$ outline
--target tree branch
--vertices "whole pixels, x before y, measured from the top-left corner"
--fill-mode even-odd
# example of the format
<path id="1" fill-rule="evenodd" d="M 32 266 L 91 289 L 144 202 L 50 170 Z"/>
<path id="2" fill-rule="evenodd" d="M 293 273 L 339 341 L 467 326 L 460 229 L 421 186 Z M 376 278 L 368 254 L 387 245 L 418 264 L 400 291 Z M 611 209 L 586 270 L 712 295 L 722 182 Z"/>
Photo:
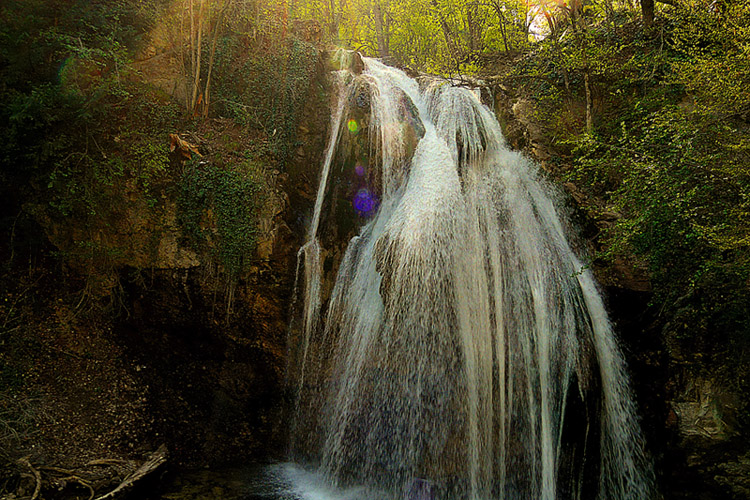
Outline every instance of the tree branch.
<path id="1" fill-rule="evenodd" d="M 41 488 L 42 483 L 41 479 L 41 475 L 38 470 L 33 467 L 27 458 L 22 458 L 18 460 L 18 463 L 27 467 L 32 473 L 34 477 L 35 481 L 35 488 L 30 500 L 36 500 L 39 496 Z"/>

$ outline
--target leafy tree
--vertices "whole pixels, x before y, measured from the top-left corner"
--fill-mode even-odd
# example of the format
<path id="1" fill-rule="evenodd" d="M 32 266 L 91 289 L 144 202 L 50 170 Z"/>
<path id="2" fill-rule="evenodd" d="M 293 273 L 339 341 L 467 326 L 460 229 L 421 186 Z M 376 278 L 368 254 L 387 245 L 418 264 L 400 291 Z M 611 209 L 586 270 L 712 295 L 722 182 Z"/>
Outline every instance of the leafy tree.
<path id="1" fill-rule="evenodd" d="M 336 33 L 329 31 L 329 41 L 360 51 L 368 55 L 388 58 L 400 64 L 420 70 L 438 73 L 473 72 L 478 69 L 477 61 L 484 55 L 500 51 L 515 50 L 527 46 L 532 7 L 528 0 L 493 0 L 489 2 L 478 0 L 354 0 L 328 2 L 296 0 L 287 12 L 294 18 L 315 20 L 323 25 L 336 26 Z"/>
<path id="2" fill-rule="evenodd" d="M 750 38 L 750 7 L 741 3 L 725 4 L 719 10 L 707 2 L 697 1 L 664 8 L 652 29 L 641 29 L 636 12 L 615 11 L 616 23 L 606 21 L 607 13 L 590 12 L 585 33 L 542 41 L 537 58 L 517 70 L 521 76 L 535 68 L 539 77 L 532 86 L 548 114 L 548 126 L 556 128 L 562 150 L 571 145 L 570 160 L 575 165 L 568 177 L 604 204 L 590 204 L 593 213 L 604 210 L 618 214 L 617 220 L 604 232 L 602 258 L 609 262 L 638 254 L 652 275 L 656 303 L 671 319 L 669 330 L 688 345 L 718 355 L 733 353 L 727 369 L 741 370 L 737 355 L 750 345 L 750 288 L 750 203 L 750 128 L 748 124 L 750 75 L 747 56 Z M 585 85 L 585 71 L 595 86 L 598 112 L 593 128 L 575 117 L 576 107 L 561 104 L 588 101 Z"/>

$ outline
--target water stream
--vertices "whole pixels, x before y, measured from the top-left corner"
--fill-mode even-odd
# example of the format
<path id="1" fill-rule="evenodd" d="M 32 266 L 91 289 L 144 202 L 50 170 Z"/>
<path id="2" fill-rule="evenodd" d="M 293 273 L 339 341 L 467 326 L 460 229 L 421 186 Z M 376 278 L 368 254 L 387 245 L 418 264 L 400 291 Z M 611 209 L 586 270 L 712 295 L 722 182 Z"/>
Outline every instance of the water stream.
<path id="1" fill-rule="evenodd" d="M 337 92 L 329 142 L 307 243 L 301 248 L 298 269 L 299 317 L 290 330 L 290 375 L 295 394 L 289 463 L 275 469 L 295 498 L 553 499 L 564 498 L 649 499 L 652 480 L 623 361 L 594 278 L 573 250 L 556 191 L 541 177 L 537 165 L 508 148 L 495 117 L 474 91 L 439 79 L 414 79 L 375 60 L 365 58 L 363 73 L 335 72 Z M 343 175 L 359 225 L 340 260 L 332 289 L 325 291 L 324 264 L 331 256 L 323 244 L 326 227 L 336 219 L 325 216 L 345 190 L 332 188 L 335 175 Z M 347 153 L 347 145 L 365 143 L 367 156 Z"/>

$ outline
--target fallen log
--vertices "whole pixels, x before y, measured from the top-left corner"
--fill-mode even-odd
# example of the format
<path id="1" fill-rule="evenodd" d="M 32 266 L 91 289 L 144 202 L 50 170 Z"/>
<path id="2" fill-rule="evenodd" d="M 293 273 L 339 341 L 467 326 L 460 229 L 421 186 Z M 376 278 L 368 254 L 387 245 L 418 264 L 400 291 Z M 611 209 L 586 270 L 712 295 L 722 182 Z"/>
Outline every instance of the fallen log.
<path id="1" fill-rule="evenodd" d="M 196 154 L 197 156 L 202 157 L 196 146 L 187 141 L 182 139 L 176 134 L 169 134 L 170 142 L 170 152 L 178 152 L 184 160 L 189 160 L 192 156 L 192 154 Z"/>
<path id="2" fill-rule="evenodd" d="M 114 500 L 122 498 L 130 492 L 138 483 L 158 470 L 162 465 L 166 463 L 168 453 L 165 445 L 161 445 L 139 468 L 125 478 L 115 489 L 104 495 L 97 497 L 96 500 Z"/>

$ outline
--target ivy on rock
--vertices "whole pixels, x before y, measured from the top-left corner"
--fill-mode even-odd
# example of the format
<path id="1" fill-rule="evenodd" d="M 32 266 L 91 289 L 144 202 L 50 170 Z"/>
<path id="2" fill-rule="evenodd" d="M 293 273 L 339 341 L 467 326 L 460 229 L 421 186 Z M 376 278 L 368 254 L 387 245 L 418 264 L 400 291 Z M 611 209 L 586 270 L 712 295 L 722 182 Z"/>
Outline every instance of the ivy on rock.
<path id="1" fill-rule="evenodd" d="M 209 253 L 220 262 L 230 280 L 236 280 L 246 268 L 256 247 L 258 219 L 267 189 L 262 167 L 250 160 L 237 164 L 229 163 L 197 161 L 193 160 L 186 165 L 179 187 L 178 204 L 178 220 L 187 244 L 198 251 Z"/>

